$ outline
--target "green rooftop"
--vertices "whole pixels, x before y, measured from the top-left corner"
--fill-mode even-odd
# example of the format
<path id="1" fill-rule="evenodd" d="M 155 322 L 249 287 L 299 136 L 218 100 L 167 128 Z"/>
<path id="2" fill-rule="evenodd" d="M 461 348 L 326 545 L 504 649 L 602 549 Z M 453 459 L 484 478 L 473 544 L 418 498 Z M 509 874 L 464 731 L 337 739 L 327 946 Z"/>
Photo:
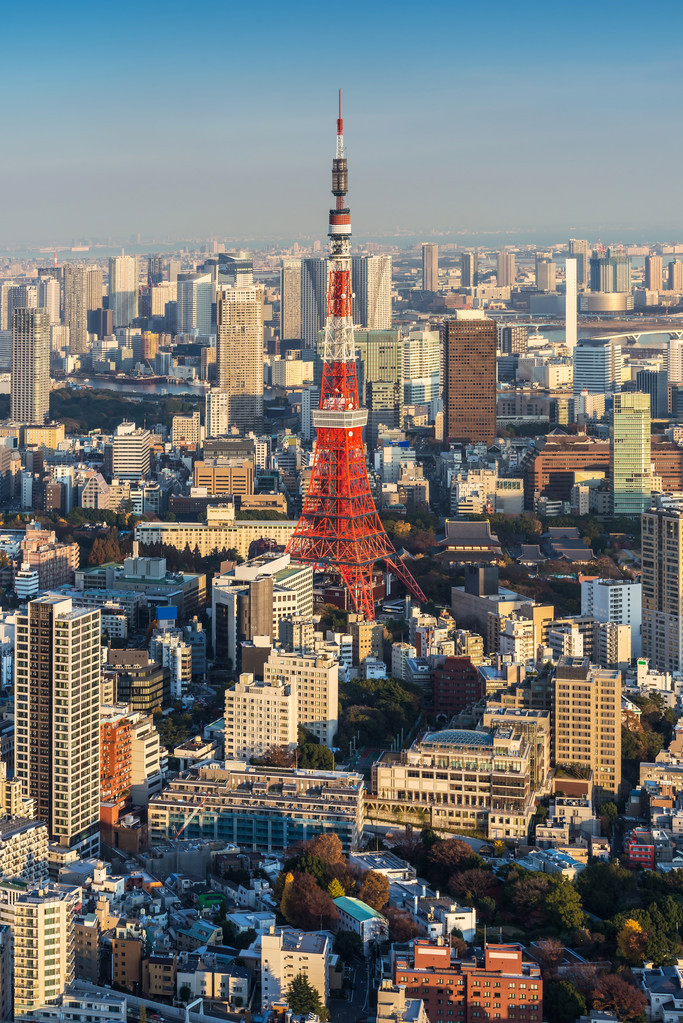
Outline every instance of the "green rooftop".
<path id="1" fill-rule="evenodd" d="M 336 907 L 342 910 L 359 923 L 372 919 L 385 919 L 380 913 L 359 899 L 345 896 L 333 900 Z"/>

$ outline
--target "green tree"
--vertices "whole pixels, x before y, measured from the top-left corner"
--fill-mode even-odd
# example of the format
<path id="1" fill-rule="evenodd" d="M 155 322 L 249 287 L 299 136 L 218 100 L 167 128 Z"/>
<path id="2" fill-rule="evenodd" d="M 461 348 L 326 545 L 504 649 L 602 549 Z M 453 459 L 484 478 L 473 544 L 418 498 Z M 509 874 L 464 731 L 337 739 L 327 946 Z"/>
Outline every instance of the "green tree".
<path id="1" fill-rule="evenodd" d="M 298 766 L 305 769 L 310 769 L 330 771 L 334 770 L 334 756 L 330 749 L 322 745 L 309 742 L 306 742 L 298 746 Z"/>
<path id="2" fill-rule="evenodd" d="M 180 987 L 179 993 L 179 997 L 182 1002 L 186 1004 L 190 1000 L 192 993 L 191 988 L 185 984 Z"/>
<path id="3" fill-rule="evenodd" d="M 325 1021 L 329 1019 L 329 1014 L 321 999 L 319 992 L 312 986 L 304 974 L 299 973 L 293 980 L 287 991 L 287 999 L 291 1012 L 296 1015 L 305 1015 L 312 1013 L 318 1015 L 320 1019 Z"/>
<path id="4" fill-rule="evenodd" d="M 583 926 L 584 916 L 580 895 L 574 886 L 566 878 L 562 877 L 555 881 L 545 900 L 545 909 L 554 925 L 565 931 L 575 930 Z"/>
<path id="5" fill-rule="evenodd" d="M 362 957 L 363 953 L 363 944 L 361 938 L 354 932 L 341 930 L 336 933 L 334 944 L 334 952 L 347 962 L 356 957 Z"/>
<path id="6" fill-rule="evenodd" d="M 548 1023 L 572 1023 L 587 1012 L 586 1000 L 577 987 L 569 980 L 548 981 L 544 986 L 543 998 L 544 1018 L 548 1019 Z"/>
<path id="7" fill-rule="evenodd" d="M 361 900 L 376 910 L 380 912 L 387 903 L 389 899 L 389 882 L 385 875 L 371 870 L 365 874 L 361 883 L 358 896 Z"/>

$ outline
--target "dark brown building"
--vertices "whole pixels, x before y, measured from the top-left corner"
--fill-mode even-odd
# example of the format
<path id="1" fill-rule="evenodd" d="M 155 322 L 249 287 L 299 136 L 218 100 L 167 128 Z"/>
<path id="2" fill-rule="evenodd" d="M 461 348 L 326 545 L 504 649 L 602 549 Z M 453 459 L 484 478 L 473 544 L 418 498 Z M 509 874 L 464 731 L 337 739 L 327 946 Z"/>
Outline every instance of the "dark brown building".
<path id="1" fill-rule="evenodd" d="M 446 319 L 442 326 L 442 340 L 444 352 L 444 434 L 447 439 L 455 441 L 493 444 L 496 434 L 496 322 L 489 319 Z"/>

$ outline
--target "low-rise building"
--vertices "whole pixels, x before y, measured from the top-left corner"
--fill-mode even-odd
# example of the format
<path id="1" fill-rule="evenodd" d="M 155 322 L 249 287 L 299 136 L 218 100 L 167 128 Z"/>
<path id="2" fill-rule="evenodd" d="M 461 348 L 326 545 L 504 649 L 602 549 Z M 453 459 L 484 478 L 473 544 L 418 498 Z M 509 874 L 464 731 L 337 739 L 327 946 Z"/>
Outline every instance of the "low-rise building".
<path id="1" fill-rule="evenodd" d="M 318 993 L 323 1004 L 327 1002 L 329 995 L 328 968 L 331 951 L 330 938 L 324 933 L 310 933 L 287 928 L 273 928 L 270 933 L 262 935 L 260 939 L 261 955 L 261 987 L 262 1011 L 266 1012 L 276 1003 L 284 998 L 291 983 L 301 973 L 308 982 Z"/>
<path id="2" fill-rule="evenodd" d="M 346 930 L 358 935 L 363 945 L 365 955 L 369 954 L 370 946 L 375 942 L 380 942 L 388 938 L 388 922 L 386 917 L 360 899 L 343 896 L 333 900 L 339 914 L 338 926 L 340 930 Z"/>

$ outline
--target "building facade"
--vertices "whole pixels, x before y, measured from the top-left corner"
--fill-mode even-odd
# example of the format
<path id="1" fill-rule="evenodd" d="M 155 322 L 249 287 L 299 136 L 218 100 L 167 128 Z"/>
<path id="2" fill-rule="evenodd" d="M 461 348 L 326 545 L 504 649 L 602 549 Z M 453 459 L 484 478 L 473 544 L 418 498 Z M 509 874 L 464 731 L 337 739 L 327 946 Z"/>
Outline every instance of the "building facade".
<path id="1" fill-rule="evenodd" d="M 447 439 L 463 442 L 493 444 L 496 434 L 496 323 L 491 319 L 446 319 L 442 327 L 442 340 L 444 352 L 444 374 L 443 389 L 444 411 L 444 432 Z"/>
<path id="2" fill-rule="evenodd" d="M 11 361 L 10 414 L 13 422 L 28 424 L 43 424 L 49 417 L 50 376 L 49 371 L 50 349 L 50 330 L 49 317 L 46 310 L 34 308 L 16 308 L 13 313 L 11 324 L 12 357 Z"/>

